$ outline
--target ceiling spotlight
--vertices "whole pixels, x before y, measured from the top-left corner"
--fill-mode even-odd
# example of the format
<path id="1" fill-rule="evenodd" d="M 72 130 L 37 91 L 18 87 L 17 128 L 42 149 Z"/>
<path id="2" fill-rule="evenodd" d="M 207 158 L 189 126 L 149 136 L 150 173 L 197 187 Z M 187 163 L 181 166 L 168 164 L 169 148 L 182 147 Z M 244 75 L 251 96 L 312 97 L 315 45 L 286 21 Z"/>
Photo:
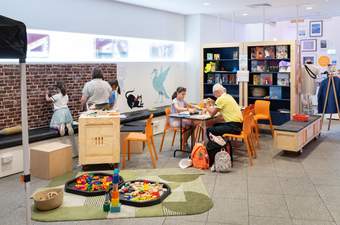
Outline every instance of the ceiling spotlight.
<path id="1" fill-rule="evenodd" d="M 308 6 L 307 5 L 306 10 L 312 10 L 314 8 L 312 6 Z"/>
<path id="2" fill-rule="evenodd" d="M 210 6 L 210 3 L 208 2 L 204 2 L 203 5 L 206 6 Z"/>
<path id="3" fill-rule="evenodd" d="M 250 14 L 246 13 L 242 13 L 242 16 L 248 16 Z"/>

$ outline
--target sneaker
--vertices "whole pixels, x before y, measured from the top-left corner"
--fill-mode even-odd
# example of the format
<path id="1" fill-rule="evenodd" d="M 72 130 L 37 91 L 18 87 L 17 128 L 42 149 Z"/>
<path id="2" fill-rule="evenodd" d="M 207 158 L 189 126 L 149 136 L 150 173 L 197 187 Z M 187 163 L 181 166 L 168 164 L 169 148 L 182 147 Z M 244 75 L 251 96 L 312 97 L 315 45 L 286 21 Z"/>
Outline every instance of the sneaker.
<path id="1" fill-rule="evenodd" d="M 70 136 L 73 136 L 74 135 L 74 131 L 71 123 L 70 123 L 66 124 L 66 126 L 68 131 L 68 135 Z"/>
<path id="2" fill-rule="evenodd" d="M 210 169 L 212 173 L 213 172 L 216 172 L 215 165 L 213 164 Z"/>
<path id="3" fill-rule="evenodd" d="M 64 136 L 65 134 L 65 124 L 61 124 L 59 127 L 59 130 L 60 136 Z"/>
<path id="4" fill-rule="evenodd" d="M 181 169 L 185 169 L 192 166 L 192 160 L 190 159 L 183 159 L 179 162 L 179 166 Z"/>

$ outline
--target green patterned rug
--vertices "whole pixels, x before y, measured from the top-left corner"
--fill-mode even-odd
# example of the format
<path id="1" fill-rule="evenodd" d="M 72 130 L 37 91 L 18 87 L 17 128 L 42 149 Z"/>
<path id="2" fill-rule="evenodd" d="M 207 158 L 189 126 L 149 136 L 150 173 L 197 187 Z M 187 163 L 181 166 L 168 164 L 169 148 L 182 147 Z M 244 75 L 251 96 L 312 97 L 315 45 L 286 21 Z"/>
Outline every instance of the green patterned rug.
<path id="1" fill-rule="evenodd" d="M 200 177 L 202 174 L 199 170 L 189 169 L 184 170 L 178 169 L 150 169 L 146 170 L 123 170 L 120 174 L 125 180 L 146 179 L 167 183 L 172 188 L 172 193 L 160 204 L 153 206 L 140 208 L 122 205 L 121 213 L 109 213 L 103 212 L 102 207 L 104 200 L 104 196 L 92 197 L 85 197 L 68 193 L 64 193 L 64 201 L 62 206 L 54 210 L 45 212 L 39 211 L 32 207 L 32 219 L 38 221 L 50 222 L 55 221 L 85 220 L 104 219 L 146 217 L 175 216 L 200 214 L 209 210 L 213 207 L 213 203 L 207 192 L 205 187 Z M 65 182 L 79 174 L 72 173 L 52 180 L 48 187 L 54 187 L 63 186 Z"/>

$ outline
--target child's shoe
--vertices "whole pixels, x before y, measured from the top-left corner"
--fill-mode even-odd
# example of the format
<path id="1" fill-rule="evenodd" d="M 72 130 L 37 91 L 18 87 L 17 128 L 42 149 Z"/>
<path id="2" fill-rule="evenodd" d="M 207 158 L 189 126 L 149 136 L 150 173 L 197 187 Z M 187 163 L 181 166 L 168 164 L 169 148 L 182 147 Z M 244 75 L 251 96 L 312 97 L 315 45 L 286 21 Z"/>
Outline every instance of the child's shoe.
<path id="1" fill-rule="evenodd" d="M 65 134 L 65 124 L 61 124 L 59 127 L 59 130 L 60 136 L 64 136 Z"/>
<path id="2" fill-rule="evenodd" d="M 68 135 L 70 136 L 73 136 L 74 135 L 74 131 L 71 123 L 70 123 L 66 124 L 66 126 L 68 131 Z"/>

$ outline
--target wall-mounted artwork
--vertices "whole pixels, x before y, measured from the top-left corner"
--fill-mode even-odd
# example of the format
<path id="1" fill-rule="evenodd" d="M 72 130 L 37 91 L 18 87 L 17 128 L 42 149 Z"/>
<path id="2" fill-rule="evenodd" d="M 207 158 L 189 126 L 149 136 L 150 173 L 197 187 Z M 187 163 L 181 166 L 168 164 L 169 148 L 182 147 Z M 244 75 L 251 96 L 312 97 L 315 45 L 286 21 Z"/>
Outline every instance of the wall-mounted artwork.
<path id="1" fill-rule="evenodd" d="M 127 91 L 125 94 L 126 100 L 127 98 L 127 103 L 130 108 L 130 109 L 137 108 L 143 108 L 144 106 L 144 105 L 143 101 L 142 96 L 141 94 L 137 95 L 136 95 L 132 93 L 136 91 L 134 90 L 129 90 L 131 91 Z"/>
<path id="2" fill-rule="evenodd" d="M 300 41 L 301 47 L 301 51 L 304 52 L 313 52 L 317 51 L 317 40 L 315 39 L 304 39 Z"/>
<path id="3" fill-rule="evenodd" d="M 173 58 L 174 54 L 174 48 L 175 48 L 173 44 L 165 44 L 159 45 L 155 44 L 151 46 L 150 51 L 150 57 L 153 58 Z"/>
<path id="4" fill-rule="evenodd" d="M 326 49 L 327 47 L 327 41 L 325 40 L 320 40 L 320 48 L 322 49 Z"/>
<path id="5" fill-rule="evenodd" d="M 165 69 L 164 70 L 162 66 L 160 69 L 153 69 L 152 74 L 151 72 L 152 78 L 152 85 L 155 91 L 157 92 L 158 96 L 158 101 L 156 102 L 163 103 L 165 99 L 170 99 L 170 97 L 165 88 L 164 83 L 168 75 L 170 70 L 170 66 Z"/>
<path id="6" fill-rule="evenodd" d="M 315 64 L 316 60 L 316 56 L 314 55 L 306 55 L 302 56 L 302 62 L 304 66 L 307 62 L 309 62 L 312 64 Z"/>
<path id="7" fill-rule="evenodd" d="M 30 58 L 47 58 L 49 55 L 49 36 L 48 34 L 28 33 L 27 36 L 27 57 Z"/>
<path id="8" fill-rule="evenodd" d="M 117 40 L 101 38 L 96 38 L 95 41 L 96 54 L 96 58 L 104 59 L 119 58 L 124 58 L 128 57 L 128 41 L 126 40 Z"/>
<path id="9" fill-rule="evenodd" d="M 310 21 L 309 28 L 310 37 L 322 37 L 323 35 L 323 21 Z"/>

